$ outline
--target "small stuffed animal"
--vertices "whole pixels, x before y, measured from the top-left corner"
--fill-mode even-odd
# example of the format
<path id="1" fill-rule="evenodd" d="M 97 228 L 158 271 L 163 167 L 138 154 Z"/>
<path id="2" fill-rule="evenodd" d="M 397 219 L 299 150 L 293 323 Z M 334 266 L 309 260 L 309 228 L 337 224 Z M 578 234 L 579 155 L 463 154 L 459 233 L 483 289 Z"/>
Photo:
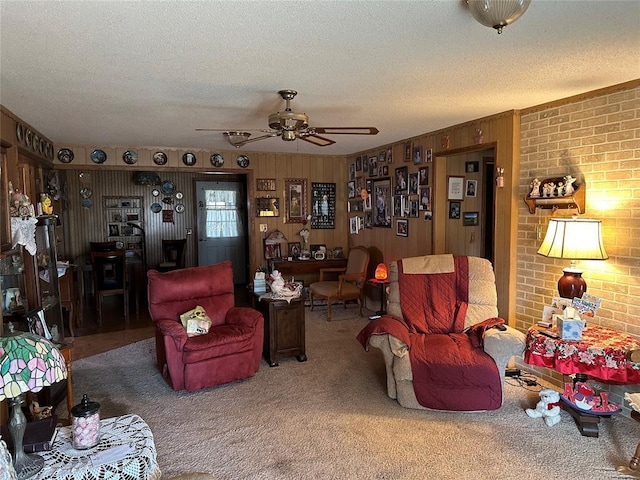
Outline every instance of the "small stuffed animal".
<path id="1" fill-rule="evenodd" d="M 53 412 L 52 406 L 47 406 L 41 407 L 37 401 L 33 401 L 29 407 L 32 416 L 34 420 L 38 420 L 46 418 L 51 416 Z"/>
<path id="2" fill-rule="evenodd" d="M 550 389 L 544 389 L 539 392 L 540 400 L 536 405 L 535 409 L 526 409 L 526 414 L 532 418 L 543 418 L 547 426 L 553 426 L 560 422 L 560 396 L 557 391 Z"/>

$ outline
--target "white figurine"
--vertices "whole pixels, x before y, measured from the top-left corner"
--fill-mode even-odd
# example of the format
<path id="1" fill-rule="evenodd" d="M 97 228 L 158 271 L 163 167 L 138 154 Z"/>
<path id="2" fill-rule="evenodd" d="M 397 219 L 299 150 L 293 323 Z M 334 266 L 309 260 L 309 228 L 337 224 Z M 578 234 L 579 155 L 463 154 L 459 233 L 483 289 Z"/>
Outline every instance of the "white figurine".
<path id="1" fill-rule="evenodd" d="M 550 389 L 544 389 L 539 392 L 540 400 L 534 409 L 526 409 L 526 414 L 532 418 L 543 418 L 547 426 L 553 426 L 560 422 L 561 419 L 560 414 L 560 396 L 557 391 Z"/>
<path id="2" fill-rule="evenodd" d="M 540 186 L 541 182 L 539 179 L 535 178 L 532 183 L 531 186 L 531 190 L 529 194 L 529 197 L 531 197 L 535 198 L 540 197 Z"/>
<path id="3" fill-rule="evenodd" d="M 565 183 L 565 187 L 564 196 L 572 196 L 575 191 L 575 187 L 574 189 L 573 184 L 577 179 L 571 176 L 572 175 L 568 175 L 564 177 Z"/>

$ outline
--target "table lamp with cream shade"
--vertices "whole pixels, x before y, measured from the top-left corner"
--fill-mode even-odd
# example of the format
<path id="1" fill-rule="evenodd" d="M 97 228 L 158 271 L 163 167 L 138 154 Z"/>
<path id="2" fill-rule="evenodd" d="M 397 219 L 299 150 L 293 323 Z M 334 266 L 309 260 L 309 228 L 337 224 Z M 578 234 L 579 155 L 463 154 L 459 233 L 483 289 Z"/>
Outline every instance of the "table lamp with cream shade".
<path id="1" fill-rule="evenodd" d="M 601 220 L 572 218 L 551 218 L 545 237 L 537 253 L 543 256 L 551 258 L 569 259 L 571 263 L 569 267 L 563 269 L 563 275 L 558 281 L 558 292 L 562 298 L 580 298 L 587 288 L 586 282 L 582 277 L 582 270 L 576 267 L 575 260 L 606 260 L 608 256 L 603 246 Z"/>
<path id="2" fill-rule="evenodd" d="M 24 453 L 23 440 L 27 422 L 21 407 L 26 392 L 37 392 L 67 378 L 67 373 L 65 361 L 59 350 L 49 341 L 39 335 L 23 332 L 15 332 L 9 323 L 9 332 L 0 337 L 0 401 L 7 399 L 11 412 L 7 427 L 13 439 L 14 451 L 14 459 L 13 463 L 18 480 L 28 479 L 38 474 L 43 467 L 44 461 L 42 457 L 38 455 Z"/>

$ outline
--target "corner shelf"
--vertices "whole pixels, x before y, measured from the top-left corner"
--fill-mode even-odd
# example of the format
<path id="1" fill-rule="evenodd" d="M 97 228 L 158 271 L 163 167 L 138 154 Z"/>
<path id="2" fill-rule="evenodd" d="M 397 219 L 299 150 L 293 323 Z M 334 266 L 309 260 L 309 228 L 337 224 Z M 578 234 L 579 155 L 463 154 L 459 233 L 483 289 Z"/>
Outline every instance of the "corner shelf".
<path id="1" fill-rule="evenodd" d="M 543 196 L 543 186 L 548 183 L 553 183 L 555 186 L 564 181 L 564 177 L 554 177 L 542 180 L 538 188 L 540 196 L 536 197 L 532 197 L 530 193 L 525 196 L 524 201 L 528 208 L 531 214 L 535 214 L 536 208 L 547 209 L 577 209 L 579 214 L 585 213 L 586 181 L 578 185 L 574 185 L 574 192 L 569 195 L 552 195 Z"/>

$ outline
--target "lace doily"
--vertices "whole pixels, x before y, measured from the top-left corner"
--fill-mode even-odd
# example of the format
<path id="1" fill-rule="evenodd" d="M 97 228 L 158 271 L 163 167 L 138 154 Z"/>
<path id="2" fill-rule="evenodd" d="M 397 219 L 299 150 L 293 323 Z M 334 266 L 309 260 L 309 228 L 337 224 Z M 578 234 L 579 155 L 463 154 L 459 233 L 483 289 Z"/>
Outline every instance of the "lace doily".
<path id="1" fill-rule="evenodd" d="M 85 450 L 76 450 L 72 448 L 72 436 L 70 427 L 60 427 L 52 450 L 38 453 L 45 459 L 44 469 L 33 479 L 38 480 L 52 479 L 64 480 L 160 480 L 161 474 L 156 457 L 156 451 L 152 433 L 148 425 L 138 415 L 131 414 L 107 419 L 100 421 L 100 443 L 95 447 Z M 110 462 L 94 466 L 96 459 L 103 459 L 111 454 L 115 458 Z M 128 445 L 132 448 L 121 448 Z"/>
<path id="2" fill-rule="evenodd" d="M 37 247 L 35 237 L 35 228 L 36 230 L 37 219 L 33 217 L 19 218 L 21 217 L 11 217 L 12 246 L 14 247 L 19 244 L 25 246 L 26 250 L 33 256 L 37 252 Z"/>

